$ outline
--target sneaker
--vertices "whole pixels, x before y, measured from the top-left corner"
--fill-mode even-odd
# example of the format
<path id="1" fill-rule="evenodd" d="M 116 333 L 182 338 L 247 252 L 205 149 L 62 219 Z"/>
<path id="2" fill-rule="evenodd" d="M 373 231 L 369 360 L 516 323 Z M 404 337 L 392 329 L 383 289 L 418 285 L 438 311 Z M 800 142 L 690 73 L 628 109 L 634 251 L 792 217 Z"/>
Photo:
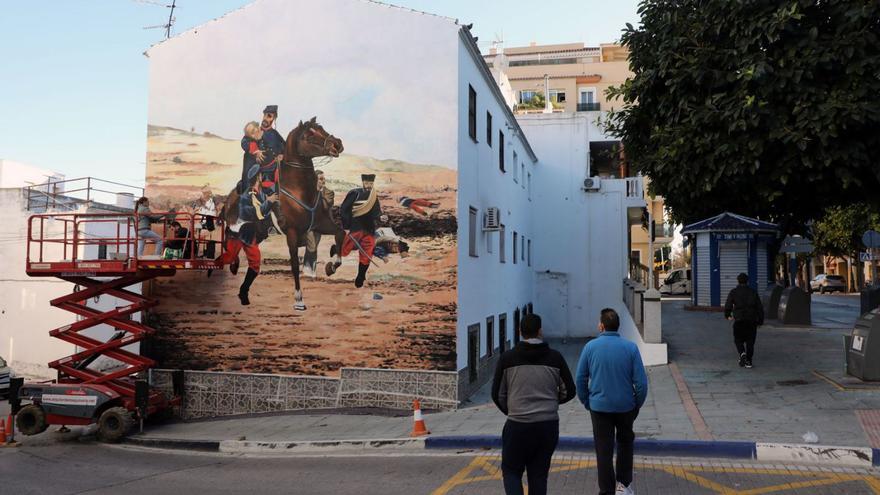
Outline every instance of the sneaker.
<path id="1" fill-rule="evenodd" d="M 739 359 L 738 363 L 740 367 L 745 367 L 747 359 L 745 353 L 742 353 L 739 358 Z"/>
<path id="2" fill-rule="evenodd" d="M 634 491 L 632 490 L 631 485 L 630 483 L 630 486 L 625 486 L 621 483 L 619 482 L 617 483 L 616 492 L 615 490 L 616 495 L 634 495 Z"/>
<path id="3" fill-rule="evenodd" d="M 744 367 L 748 369 L 752 369 L 753 367 L 752 361 L 749 359 L 748 358 L 745 362 Z"/>

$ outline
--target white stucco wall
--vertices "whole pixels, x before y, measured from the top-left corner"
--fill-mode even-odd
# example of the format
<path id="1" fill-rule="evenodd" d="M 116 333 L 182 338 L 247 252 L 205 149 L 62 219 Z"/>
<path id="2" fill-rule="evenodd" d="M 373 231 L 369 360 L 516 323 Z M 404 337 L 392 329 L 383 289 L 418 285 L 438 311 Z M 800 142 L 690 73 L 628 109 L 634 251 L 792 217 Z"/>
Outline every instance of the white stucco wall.
<path id="1" fill-rule="evenodd" d="M 3 296 L 0 300 L 0 355 L 7 359 L 17 372 L 25 375 L 49 378 L 55 377 L 55 372 L 47 367 L 48 362 L 70 354 L 74 351 L 74 346 L 49 336 L 50 330 L 75 321 L 75 317 L 71 313 L 49 306 L 49 300 L 68 294 L 74 289 L 72 284 L 50 277 L 30 277 L 25 274 L 27 220 L 30 213 L 25 210 L 25 196 L 20 188 L 0 189 L 0 292 Z M 61 245 L 47 245 L 43 246 L 45 259 L 62 259 Z M 61 222 L 48 220 L 45 223 L 47 236 L 63 236 Z M 32 258 L 36 259 L 37 253 L 33 252 Z"/>
<path id="2" fill-rule="evenodd" d="M 458 270 L 457 370 L 467 367 L 467 329 L 469 325 L 480 323 L 480 356 L 486 356 L 486 318 L 495 316 L 495 343 L 498 338 L 498 315 L 507 312 L 507 340 L 513 341 L 513 312 L 533 301 L 534 274 L 526 259 L 513 263 L 512 237 L 514 231 L 532 241 L 532 260 L 550 241 L 534 238 L 531 210 L 536 203 L 528 198 L 528 173 L 532 174 L 533 187 L 537 176 L 543 172 L 529 157 L 521 136 L 514 134 L 515 122 L 508 121 L 502 106 L 504 102 L 493 94 L 484 75 L 476 64 L 463 40 L 459 40 L 458 85 L 458 211 Z M 505 230 L 506 262 L 501 264 L 499 254 L 499 232 L 482 232 L 482 220 L 486 207 L 499 207 Z M 468 85 L 473 87 L 477 94 L 477 143 L 468 134 Z M 477 257 L 469 256 L 468 219 L 470 206 L 478 209 Z M 505 133 L 506 173 L 499 170 L 498 129 Z M 493 116 L 493 138 L 491 147 L 486 144 L 486 110 Z M 526 179 L 514 180 L 514 167 L 520 167 L 520 162 L 525 163 Z M 513 160 L 513 151 L 517 156 L 517 164 Z M 494 248 L 488 253 L 489 241 Z M 535 313 L 541 309 L 534 306 Z"/>
<path id="3" fill-rule="evenodd" d="M 534 310 L 544 319 L 544 334 L 549 337 L 569 337 L 591 335 L 595 329 L 589 310 L 590 274 L 589 256 L 590 222 L 585 221 L 589 208 L 590 195 L 583 191 L 583 181 L 588 175 L 589 152 L 587 116 L 582 113 L 524 114 L 517 118 L 540 161 L 541 174 L 533 179 L 534 196 L 531 211 L 534 224 L 540 226 L 541 249 L 534 252 L 534 270 L 538 276 L 535 298 L 543 304 Z M 563 300 L 562 286 L 567 287 L 567 302 Z M 562 315 L 552 314 L 561 312 L 564 305 L 567 309 Z M 548 280 L 563 277 L 565 282 Z"/>

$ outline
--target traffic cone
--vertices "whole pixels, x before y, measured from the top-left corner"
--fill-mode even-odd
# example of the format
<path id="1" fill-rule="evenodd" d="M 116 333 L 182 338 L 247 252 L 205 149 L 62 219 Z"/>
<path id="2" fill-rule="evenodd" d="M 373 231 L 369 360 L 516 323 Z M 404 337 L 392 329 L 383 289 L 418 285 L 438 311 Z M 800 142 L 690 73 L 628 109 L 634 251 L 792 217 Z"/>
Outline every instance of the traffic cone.
<path id="1" fill-rule="evenodd" d="M 8 414 L 7 424 L 7 443 L 12 443 L 14 436 L 14 424 L 12 414 Z"/>
<path id="2" fill-rule="evenodd" d="M 0 419 L 0 444 L 6 444 L 7 436 L 6 434 L 5 421 L 4 419 Z"/>
<path id="3" fill-rule="evenodd" d="M 412 432 L 410 436 L 413 437 L 422 436 L 430 434 L 430 431 L 427 430 L 422 414 L 419 400 L 413 400 L 414 418 L 414 427 Z"/>

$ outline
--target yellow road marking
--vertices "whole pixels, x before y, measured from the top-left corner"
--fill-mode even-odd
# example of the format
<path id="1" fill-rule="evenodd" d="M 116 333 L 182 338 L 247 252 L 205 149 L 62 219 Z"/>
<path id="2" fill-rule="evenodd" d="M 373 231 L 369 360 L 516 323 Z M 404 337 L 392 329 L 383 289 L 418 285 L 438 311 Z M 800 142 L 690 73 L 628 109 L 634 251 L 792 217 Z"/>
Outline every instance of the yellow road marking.
<path id="1" fill-rule="evenodd" d="M 747 468 L 712 466 L 673 466 L 651 463 L 635 463 L 634 468 L 664 472 L 712 491 L 719 495 L 760 495 L 777 493 L 806 488 L 835 485 L 855 481 L 861 481 L 872 490 L 875 495 L 880 495 L 880 477 L 862 474 L 833 473 L 825 471 L 809 471 L 769 468 Z M 445 495 L 456 486 L 487 481 L 501 481 L 500 455 L 484 455 L 475 457 L 468 465 L 450 478 L 434 491 L 431 495 Z M 798 478 L 814 478 L 805 480 L 793 481 L 751 489 L 739 490 L 720 484 L 696 473 L 719 473 L 765 475 L 785 475 Z M 557 473 L 574 471 L 596 467 L 596 461 L 591 459 L 554 459 L 549 472 Z"/>

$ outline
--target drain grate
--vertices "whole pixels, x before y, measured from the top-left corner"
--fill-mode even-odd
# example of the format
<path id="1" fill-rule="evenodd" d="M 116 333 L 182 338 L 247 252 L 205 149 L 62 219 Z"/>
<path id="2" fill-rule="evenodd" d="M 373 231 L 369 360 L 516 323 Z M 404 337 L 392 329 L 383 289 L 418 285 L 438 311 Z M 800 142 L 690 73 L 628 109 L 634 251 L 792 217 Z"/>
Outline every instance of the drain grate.
<path id="1" fill-rule="evenodd" d="M 809 382 L 805 380 L 800 379 L 796 379 L 794 380 L 776 381 L 777 385 L 784 386 L 794 386 L 805 385 L 809 384 Z"/>

